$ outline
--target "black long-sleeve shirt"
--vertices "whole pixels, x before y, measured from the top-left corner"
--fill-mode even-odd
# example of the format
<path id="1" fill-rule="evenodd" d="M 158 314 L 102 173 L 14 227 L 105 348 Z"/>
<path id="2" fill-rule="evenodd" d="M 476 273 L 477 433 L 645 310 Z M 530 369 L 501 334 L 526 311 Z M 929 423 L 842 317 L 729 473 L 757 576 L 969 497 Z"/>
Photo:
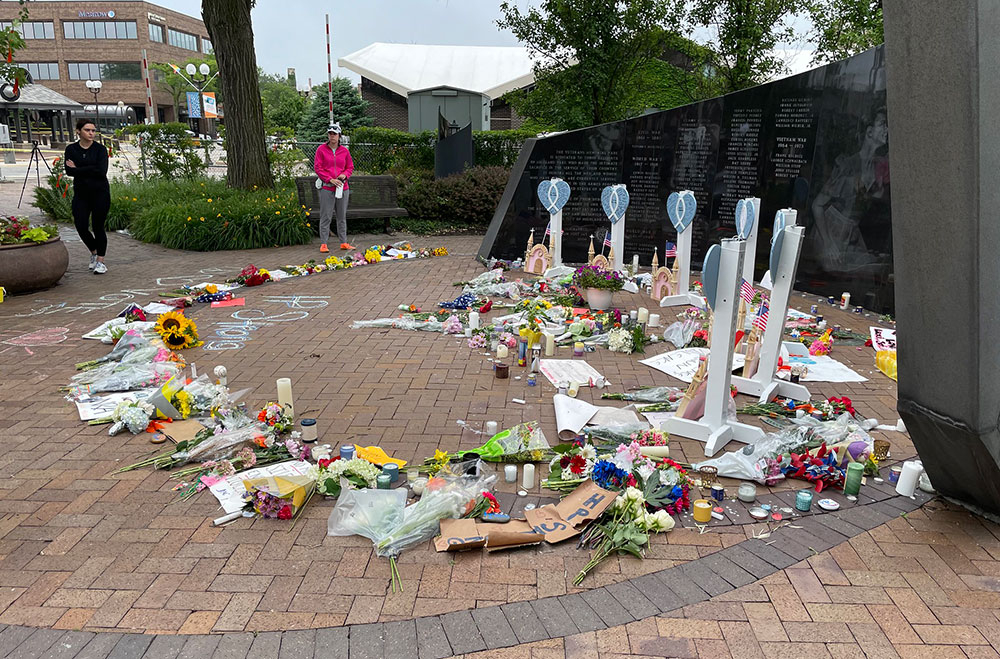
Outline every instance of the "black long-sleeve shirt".
<path id="1" fill-rule="evenodd" d="M 87 149 L 83 149 L 77 141 L 67 146 L 64 156 L 66 161 L 72 161 L 75 166 L 71 167 L 67 165 L 65 169 L 68 176 L 74 177 L 74 190 L 100 191 L 109 190 L 107 175 L 109 164 L 109 159 L 106 147 L 97 142 L 93 142 Z"/>

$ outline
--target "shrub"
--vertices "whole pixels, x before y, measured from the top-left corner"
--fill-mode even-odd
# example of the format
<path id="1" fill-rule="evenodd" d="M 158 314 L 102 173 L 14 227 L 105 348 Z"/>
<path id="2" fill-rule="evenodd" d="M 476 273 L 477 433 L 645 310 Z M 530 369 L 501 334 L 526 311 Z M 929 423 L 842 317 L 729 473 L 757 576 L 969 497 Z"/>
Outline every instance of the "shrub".
<path id="1" fill-rule="evenodd" d="M 477 131 L 473 133 L 473 140 L 475 148 L 477 166 L 495 166 L 509 168 L 513 166 L 519 154 L 525 140 L 537 136 L 534 131 L 521 129 L 519 130 L 495 131 Z"/>
<path id="2" fill-rule="evenodd" d="M 623 280 L 621 274 L 617 271 L 606 269 L 598 265 L 593 266 L 583 266 L 577 269 L 573 276 L 573 282 L 580 291 L 589 288 L 616 291 L 623 289 Z"/>
<path id="3" fill-rule="evenodd" d="M 124 132 L 141 136 L 141 158 L 145 167 L 150 168 L 160 177 L 169 179 L 180 178 L 194 180 L 204 175 L 207 167 L 201 151 L 193 139 L 188 133 L 187 125 L 180 123 L 146 124 L 127 127 Z"/>
<path id="4" fill-rule="evenodd" d="M 416 180 L 400 189 L 400 205 L 405 208 L 413 218 L 433 222 L 485 226 L 490 222 L 508 179 L 510 171 L 499 167 L 474 167 L 462 173 L 438 180 Z"/>
<path id="5" fill-rule="evenodd" d="M 73 191 L 70 177 L 65 176 L 65 170 L 61 157 L 57 157 L 53 160 L 52 171 L 46 179 L 46 185 L 38 186 L 34 189 L 34 205 L 54 220 L 61 222 L 72 222 L 72 211 L 71 207 Z"/>
<path id="6" fill-rule="evenodd" d="M 169 248 L 199 251 L 226 250 L 238 250 L 307 243 L 312 239 L 312 231 L 304 210 L 298 203 L 294 190 L 285 189 L 279 190 L 230 191 L 225 196 L 211 197 L 203 192 L 189 194 L 192 190 L 185 185 L 187 194 L 177 194 L 174 199 L 157 199 L 140 211 L 131 223 L 131 233 L 140 240 L 159 243 Z"/>

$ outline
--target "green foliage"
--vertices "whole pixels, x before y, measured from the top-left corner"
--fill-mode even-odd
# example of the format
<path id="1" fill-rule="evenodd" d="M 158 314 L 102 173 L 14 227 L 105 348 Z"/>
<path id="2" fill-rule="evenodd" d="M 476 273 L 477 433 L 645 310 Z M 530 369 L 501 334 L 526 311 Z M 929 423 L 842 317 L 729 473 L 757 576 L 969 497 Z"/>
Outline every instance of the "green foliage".
<path id="1" fill-rule="evenodd" d="M 115 183 L 112 189 L 112 201 L 120 216 L 130 218 L 129 230 L 136 239 L 161 244 L 169 248 L 199 251 L 240 250 L 307 243 L 311 240 L 312 232 L 305 212 L 298 203 L 294 189 L 266 190 L 235 190 L 226 188 L 224 182 L 207 180 L 184 182 L 159 181 L 144 183 Z"/>
<path id="2" fill-rule="evenodd" d="M 175 113 L 175 121 L 179 121 L 181 101 L 186 99 L 186 92 L 197 90 L 185 80 L 187 63 L 194 64 L 197 68 L 203 63 L 208 64 L 211 70 L 210 77 L 219 70 L 215 56 L 210 54 L 203 57 L 191 57 L 181 63 L 174 62 L 166 63 L 151 62 L 149 66 L 152 71 L 157 71 L 159 80 L 154 83 L 160 89 L 170 94 L 173 102 Z M 215 92 L 218 104 L 223 102 L 218 75 L 205 87 L 204 91 Z M 185 76 L 175 73 L 169 64 L 176 64 Z"/>
<path id="3" fill-rule="evenodd" d="M 339 122 L 343 131 L 349 134 L 356 128 L 362 126 L 372 126 L 373 118 L 367 115 L 367 109 L 370 104 L 362 99 L 359 92 L 349 79 L 338 77 L 333 79 L 333 120 Z M 328 91 L 326 85 L 317 85 L 313 87 L 314 96 L 302 115 L 297 127 L 297 136 L 300 141 L 309 142 L 326 142 L 329 123 Z"/>
<path id="4" fill-rule="evenodd" d="M 880 44 L 884 42 L 882 0 L 814 0 L 807 6 L 814 28 L 812 39 L 816 48 L 812 62 L 817 64 L 846 58 Z"/>
<path id="5" fill-rule="evenodd" d="M 268 146 L 268 158 L 273 178 L 277 186 L 293 186 L 295 177 L 309 174 L 312 170 L 312 161 L 307 161 L 302 149 L 289 142 L 282 143 L 277 141 Z"/>
<path id="6" fill-rule="evenodd" d="M 785 64 L 775 53 L 776 45 L 793 41 L 794 31 L 787 21 L 803 9 L 804 3 L 799 0 L 694 0 L 690 12 L 690 20 L 693 27 L 708 29 L 714 35 L 704 44 L 714 52 L 714 72 L 718 85 L 717 93 L 727 93 L 763 83 L 788 69 Z"/>
<path id="7" fill-rule="evenodd" d="M 405 208 L 414 219 L 442 223 L 486 227 L 491 220 L 509 177 L 509 170 L 499 167 L 482 167 L 476 166 L 462 173 L 438 180 L 417 180 L 401 187 L 399 194 L 400 205 Z"/>
<path id="8" fill-rule="evenodd" d="M 307 99 L 303 98 L 295 88 L 294 83 L 283 76 L 260 73 L 259 78 L 260 95 L 263 108 L 265 131 L 269 134 L 277 134 L 283 137 L 289 137 L 293 135 L 301 120 L 307 104 Z"/>
<path id="9" fill-rule="evenodd" d="M 12 61 L 15 52 L 24 48 L 26 44 L 24 39 L 16 28 L 28 18 L 28 10 L 24 0 L 19 0 L 20 7 L 17 16 L 6 29 L 0 30 L 0 50 L 6 57 L 0 59 L 0 84 L 8 83 L 15 84 L 20 87 L 26 83 L 26 69 L 18 65 L 17 61 Z M 10 57 L 11 61 L 6 58 Z"/>
<path id="10" fill-rule="evenodd" d="M 0 245 L 4 245 L 45 242 L 59 235 L 56 225 L 32 226 L 27 218 L 14 216 L 0 217 Z"/>
<path id="11" fill-rule="evenodd" d="M 158 176 L 169 179 L 182 178 L 193 180 L 203 175 L 207 167 L 201 152 L 188 132 L 187 126 L 182 123 L 162 123 L 164 124 L 137 125 L 127 127 L 124 132 L 141 136 L 141 157 L 148 171 L 151 170 Z"/>
<path id="12" fill-rule="evenodd" d="M 542 0 L 539 5 L 522 10 L 513 2 L 501 2 L 502 18 L 497 22 L 500 29 L 509 29 L 536 57 L 534 91 L 516 91 L 505 97 L 520 114 L 563 129 L 571 129 L 621 119 L 636 114 L 643 109 L 640 94 L 640 72 L 645 64 L 663 53 L 667 35 L 676 30 L 684 10 L 684 0 L 635 0 L 625 3 L 612 0 Z"/>
<path id="13" fill-rule="evenodd" d="M 387 128 L 367 127 L 360 127 L 350 133 L 350 149 L 356 168 L 372 174 L 379 174 L 395 167 L 412 167 L 434 169 L 434 145 L 437 134 L 433 131 L 427 131 L 417 134 Z"/>
<path id="14" fill-rule="evenodd" d="M 62 222 L 72 222 L 72 211 L 71 207 L 73 191 L 70 178 L 65 175 L 65 168 L 61 157 L 57 157 L 53 161 L 51 172 L 46 179 L 46 185 L 38 186 L 34 189 L 35 206 L 55 221 Z"/>
<path id="15" fill-rule="evenodd" d="M 492 131 L 473 131 L 473 141 L 475 149 L 476 162 L 477 166 L 493 166 L 509 168 L 513 166 L 519 154 L 524 141 L 537 135 L 536 131 L 520 129 L 522 130 Z"/>

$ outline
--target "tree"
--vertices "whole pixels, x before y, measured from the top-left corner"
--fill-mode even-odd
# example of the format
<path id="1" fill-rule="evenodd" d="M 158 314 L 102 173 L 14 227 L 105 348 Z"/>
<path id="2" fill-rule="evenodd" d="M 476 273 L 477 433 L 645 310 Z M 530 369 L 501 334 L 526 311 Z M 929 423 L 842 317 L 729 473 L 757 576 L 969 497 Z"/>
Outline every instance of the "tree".
<path id="1" fill-rule="evenodd" d="M 689 13 L 690 28 L 703 27 L 715 33 L 703 44 L 713 52 L 714 74 L 719 84 L 718 93 L 727 93 L 762 83 L 787 70 L 786 63 L 774 52 L 778 43 L 787 43 L 793 41 L 794 31 L 786 21 L 805 7 L 803 0 L 694 0 Z"/>
<path id="2" fill-rule="evenodd" d="M 293 135 L 306 108 L 307 100 L 294 88 L 294 81 L 278 75 L 265 74 L 261 71 L 259 78 L 261 101 L 263 105 L 265 130 L 269 134 L 284 133 Z"/>
<path id="3" fill-rule="evenodd" d="M 208 55 L 204 57 L 192 57 L 180 63 L 175 62 L 151 63 L 150 70 L 158 72 L 155 75 L 157 87 L 170 94 L 174 108 L 174 121 L 180 122 L 180 106 L 181 100 L 186 98 L 185 94 L 196 90 L 185 79 L 186 75 L 185 68 L 189 62 L 197 67 L 204 63 L 208 64 L 213 73 L 219 69 L 214 55 Z M 223 97 L 219 91 L 219 77 L 215 77 L 210 84 L 205 87 L 205 91 L 215 92 L 217 96 L 217 101 L 221 103 Z M 184 77 L 174 72 L 169 64 L 175 64 L 184 73 Z"/>
<path id="4" fill-rule="evenodd" d="M 203 19 L 211 39 L 218 64 L 220 85 L 227 102 L 225 113 L 227 161 L 227 186 L 235 188 L 273 188 L 274 183 L 268 160 L 264 131 L 263 111 L 260 96 L 251 15 L 254 0 L 202 0 Z"/>
<path id="5" fill-rule="evenodd" d="M 334 121 L 339 122 L 344 132 L 348 133 L 354 128 L 360 126 L 372 126 L 373 118 L 367 114 L 369 102 L 363 100 L 357 89 L 349 79 L 338 77 L 333 79 L 333 113 Z M 313 98 L 300 120 L 296 134 L 299 141 L 312 142 L 326 142 L 329 120 L 328 90 L 324 83 L 313 87 Z"/>
<path id="6" fill-rule="evenodd" d="M 684 0 L 635 0 L 628 2 L 613 0 L 542 0 L 539 6 L 521 10 L 512 2 L 501 2 L 502 17 L 497 23 L 501 29 L 509 29 L 529 50 L 536 59 L 534 89 L 510 94 L 507 99 L 520 114 L 565 129 L 597 124 L 624 118 L 643 110 L 638 82 L 645 65 L 663 53 L 667 34 L 678 26 L 684 7 Z"/>
<path id="7" fill-rule="evenodd" d="M 20 7 L 17 18 L 13 20 L 7 28 L 0 30 L 0 52 L 7 57 L 0 58 L 0 97 L 7 101 L 16 101 L 20 95 L 20 88 L 27 82 L 27 71 L 13 60 L 14 52 L 24 48 L 26 44 L 22 34 L 19 29 L 21 25 L 28 17 L 28 10 L 25 4 L 25 0 L 19 0 Z"/>
<path id="8" fill-rule="evenodd" d="M 816 0 L 809 5 L 808 9 L 814 28 L 812 39 L 816 47 L 812 62 L 816 64 L 846 58 L 880 44 L 884 42 L 882 4 L 882 0 Z"/>

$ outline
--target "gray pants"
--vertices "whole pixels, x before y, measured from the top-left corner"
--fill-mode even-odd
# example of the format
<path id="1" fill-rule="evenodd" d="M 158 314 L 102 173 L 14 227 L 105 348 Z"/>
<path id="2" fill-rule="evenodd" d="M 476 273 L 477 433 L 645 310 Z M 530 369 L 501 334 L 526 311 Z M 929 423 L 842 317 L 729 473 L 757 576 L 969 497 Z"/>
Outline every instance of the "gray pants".
<path id="1" fill-rule="evenodd" d="M 347 243 L 347 231 L 346 214 L 350 192 L 350 189 L 344 189 L 342 199 L 337 199 L 334 192 L 324 188 L 319 191 L 320 207 L 320 217 L 319 232 L 321 243 L 327 244 L 329 240 L 331 224 L 335 212 L 337 220 L 337 233 L 341 243 Z"/>

